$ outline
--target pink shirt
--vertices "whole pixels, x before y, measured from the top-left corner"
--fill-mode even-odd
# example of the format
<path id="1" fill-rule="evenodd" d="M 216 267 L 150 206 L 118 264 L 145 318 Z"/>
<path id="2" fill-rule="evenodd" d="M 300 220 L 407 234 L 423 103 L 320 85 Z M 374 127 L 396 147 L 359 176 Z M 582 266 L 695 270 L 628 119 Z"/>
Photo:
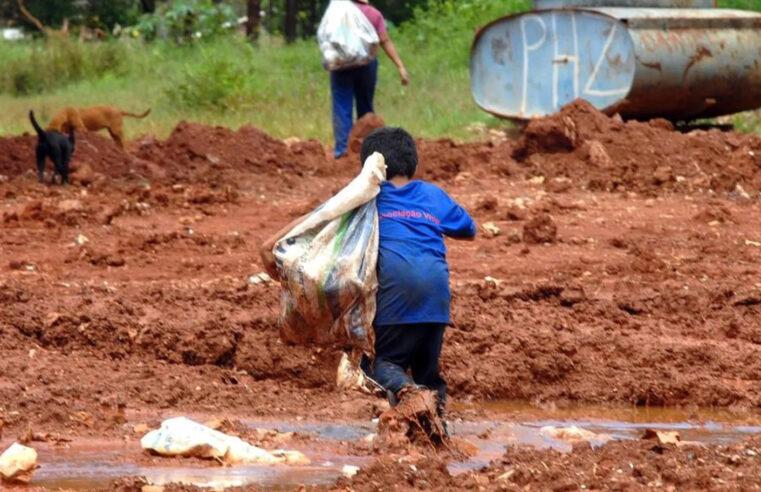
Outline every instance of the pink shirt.
<path id="1" fill-rule="evenodd" d="M 361 3 L 355 2 L 355 4 L 363 13 L 374 27 L 379 37 L 386 33 L 387 29 L 384 17 L 377 9 L 369 5 Z"/>

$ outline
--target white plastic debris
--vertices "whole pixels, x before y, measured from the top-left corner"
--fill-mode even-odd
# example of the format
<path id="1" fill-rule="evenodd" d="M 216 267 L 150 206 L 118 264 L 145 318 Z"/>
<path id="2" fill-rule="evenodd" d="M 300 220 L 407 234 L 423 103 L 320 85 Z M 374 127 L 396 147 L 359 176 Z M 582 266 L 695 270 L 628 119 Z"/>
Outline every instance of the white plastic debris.
<path id="1" fill-rule="evenodd" d="M 485 237 L 490 238 L 497 237 L 500 233 L 500 229 L 497 225 L 492 222 L 487 222 L 482 225 L 482 227 Z"/>
<path id="2" fill-rule="evenodd" d="M 250 275 L 248 278 L 248 283 L 252 285 L 266 284 L 272 281 L 271 277 L 266 273 L 262 273 Z"/>
<path id="3" fill-rule="evenodd" d="M 28 483 L 34 474 L 34 470 L 38 467 L 37 460 L 37 452 L 33 449 L 22 445 L 18 443 L 13 443 L 0 457 L 0 478 L 5 482 Z"/>
<path id="4" fill-rule="evenodd" d="M 356 475 L 359 471 L 361 469 L 357 466 L 349 465 L 344 465 L 341 471 L 342 475 L 347 478 L 351 478 Z"/>
<path id="5" fill-rule="evenodd" d="M 271 452 L 248 443 L 237 437 L 228 435 L 184 417 L 178 417 L 163 421 L 159 429 L 148 432 L 141 440 L 141 448 L 163 456 L 188 456 L 218 460 L 227 464 L 251 463 L 272 465 L 283 464 L 305 465 L 310 463 L 309 459 L 300 452 L 294 451 L 277 450 Z"/>
<path id="6" fill-rule="evenodd" d="M 606 434 L 598 434 L 576 426 L 565 427 L 545 426 L 540 429 L 541 434 L 548 437 L 569 443 L 582 442 L 604 442 L 613 438 Z"/>
<path id="7" fill-rule="evenodd" d="M 80 234 L 76 237 L 75 241 L 77 245 L 81 246 L 88 242 L 89 242 L 89 238 L 82 234 Z"/>
<path id="8" fill-rule="evenodd" d="M 358 390 L 365 393 L 372 393 L 371 385 L 358 365 L 347 352 L 344 352 L 340 361 L 337 371 L 336 384 L 338 389 L 346 391 L 353 390 Z"/>

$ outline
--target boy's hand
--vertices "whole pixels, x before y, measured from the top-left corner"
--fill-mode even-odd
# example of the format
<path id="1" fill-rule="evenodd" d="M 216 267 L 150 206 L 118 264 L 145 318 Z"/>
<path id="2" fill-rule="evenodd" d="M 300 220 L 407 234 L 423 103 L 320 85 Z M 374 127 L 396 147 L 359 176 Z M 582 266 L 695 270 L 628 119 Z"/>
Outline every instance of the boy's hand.
<path id="1" fill-rule="evenodd" d="M 277 267 L 275 257 L 272 251 L 273 245 L 268 245 L 266 244 L 261 247 L 260 251 L 260 255 L 263 263 L 263 266 L 266 272 L 273 280 L 280 281 L 280 274 Z"/>

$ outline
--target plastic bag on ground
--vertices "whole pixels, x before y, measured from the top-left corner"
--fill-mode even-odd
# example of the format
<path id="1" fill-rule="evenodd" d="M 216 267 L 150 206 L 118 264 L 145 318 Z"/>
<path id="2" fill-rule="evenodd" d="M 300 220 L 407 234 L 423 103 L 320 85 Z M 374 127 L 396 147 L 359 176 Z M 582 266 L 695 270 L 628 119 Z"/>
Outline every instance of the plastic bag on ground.
<path id="1" fill-rule="evenodd" d="M 313 212 L 306 219 L 275 244 L 273 251 L 281 276 L 282 293 L 281 300 L 281 337 L 289 342 L 302 344 L 344 342 L 368 353 L 373 354 L 374 336 L 372 325 L 376 310 L 375 296 L 378 286 L 376 270 L 378 251 L 378 218 L 375 199 L 385 178 L 386 166 L 382 154 L 374 153 L 366 161 L 361 172 L 351 183 Z"/>
<path id="2" fill-rule="evenodd" d="M 379 40 L 377 33 L 371 23 L 358 7 L 350 0 L 332 0 L 327 9 L 320 23 L 317 34 L 317 39 L 323 58 L 323 64 L 326 69 L 331 71 L 340 70 L 366 65 L 373 61 L 377 55 Z"/>
<path id="3" fill-rule="evenodd" d="M 37 452 L 33 449 L 22 445 L 18 443 L 13 443 L 7 450 L 0 455 L 0 478 L 3 482 L 14 483 L 28 483 L 34 474 L 34 470 L 38 467 L 37 460 Z"/>
<path id="4" fill-rule="evenodd" d="M 142 449 L 164 456 L 184 456 L 213 459 L 229 464 L 247 463 L 252 464 L 291 464 L 300 465 L 309 464 L 309 460 L 302 453 L 295 451 L 276 450 L 271 452 L 248 443 L 239 438 L 222 433 L 211 428 L 183 417 L 178 417 L 163 421 L 159 429 L 148 432 L 141 440 Z"/>
<path id="5" fill-rule="evenodd" d="M 368 377 L 365 371 L 361 366 L 360 362 L 361 354 L 351 353 L 344 352 L 338 366 L 337 373 L 336 384 L 337 388 L 344 391 L 355 390 L 368 394 L 374 394 L 379 393 L 380 389 L 374 381 Z"/>

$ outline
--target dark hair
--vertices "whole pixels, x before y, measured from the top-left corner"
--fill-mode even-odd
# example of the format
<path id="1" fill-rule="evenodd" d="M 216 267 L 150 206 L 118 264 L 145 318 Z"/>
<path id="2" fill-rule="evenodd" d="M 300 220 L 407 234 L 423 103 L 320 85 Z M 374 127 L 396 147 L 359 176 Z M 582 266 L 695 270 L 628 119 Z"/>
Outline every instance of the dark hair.
<path id="1" fill-rule="evenodd" d="M 415 174 L 418 162 L 418 156 L 415 142 L 412 136 L 402 128 L 394 127 L 383 127 L 374 131 L 364 139 L 361 149 L 361 164 L 374 152 L 379 152 L 384 156 L 387 167 L 387 180 L 399 175 L 411 178 Z"/>

